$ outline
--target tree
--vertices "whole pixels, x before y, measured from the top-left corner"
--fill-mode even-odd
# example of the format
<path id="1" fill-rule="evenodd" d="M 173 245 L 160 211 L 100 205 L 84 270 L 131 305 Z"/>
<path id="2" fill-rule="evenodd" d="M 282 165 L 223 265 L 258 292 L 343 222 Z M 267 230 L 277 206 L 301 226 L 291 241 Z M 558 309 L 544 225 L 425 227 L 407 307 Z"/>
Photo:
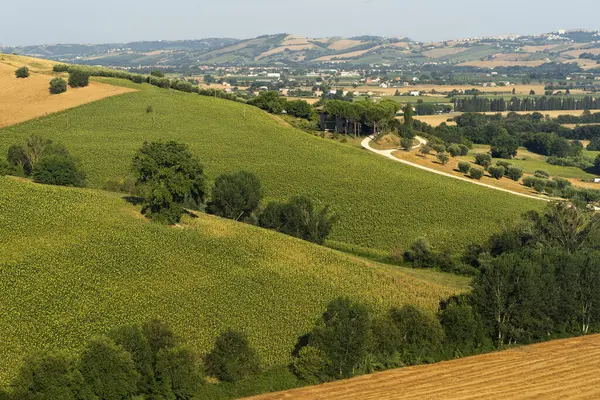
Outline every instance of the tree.
<path id="1" fill-rule="evenodd" d="M 412 149 L 413 145 L 413 139 L 409 138 L 402 138 L 400 141 L 400 146 L 403 150 L 408 151 L 409 151 Z"/>
<path id="2" fill-rule="evenodd" d="M 511 136 L 507 134 L 503 134 L 497 136 L 492 139 L 491 144 L 491 153 L 492 157 L 497 158 L 507 158 L 509 159 L 516 156 L 519 144 L 517 140 Z"/>
<path id="3" fill-rule="evenodd" d="M 259 371 L 259 360 L 257 354 L 251 347 L 245 335 L 239 332 L 231 330 L 227 330 L 220 335 L 217 339 L 214 348 L 207 357 L 207 369 L 210 374 L 223 381 L 230 382 L 237 382 Z"/>
<path id="4" fill-rule="evenodd" d="M 484 168 L 488 167 L 491 163 L 491 159 L 492 159 L 491 155 L 487 153 L 479 153 L 475 154 L 475 162 L 476 164 L 484 167 Z"/>
<path id="5" fill-rule="evenodd" d="M 389 317 L 397 328 L 396 347 L 401 354 L 404 361 L 409 364 L 418 364 L 424 362 L 432 362 L 436 360 L 441 349 L 441 344 L 443 337 L 443 330 L 437 318 L 426 314 L 422 312 L 412 305 L 408 305 L 401 308 L 392 308 L 389 312 Z"/>
<path id="6" fill-rule="evenodd" d="M 193 156 L 186 146 L 172 141 L 164 143 L 160 142 L 144 143 L 142 147 L 133 158 L 133 169 L 138 175 L 136 185 L 145 189 L 145 194 L 142 209 L 142 213 L 159 222 L 172 224 L 179 221 L 184 212 L 184 207 L 197 208 L 204 202 L 206 193 L 206 184 L 202 165 Z"/>
<path id="7" fill-rule="evenodd" d="M 510 179 L 514 181 L 519 181 L 519 180 L 523 175 L 523 170 L 521 167 L 514 165 L 510 165 L 506 170 L 506 176 Z"/>
<path id="8" fill-rule="evenodd" d="M 471 168 L 471 164 L 468 162 L 459 162 L 458 165 L 458 169 L 461 173 L 466 174 L 468 173 Z"/>
<path id="9" fill-rule="evenodd" d="M 440 152 L 436 154 L 436 156 L 437 158 L 442 165 L 446 165 L 448 162 L 450 158 L 446 152 Z"/>
<path id="10" fill-rule="evenodd" d="M 28 78 L 30 75 L 29 68 L 25 66 L 18 68 L 15 72 L 16 79 L 17 78 Z"/>
<path id="11" fill-rule="evenodd" d="M 78 168 L 74 160 L 71 156 L 67 155 L 50 154 L 45 156 L 37 163 L 33 169 L 32 174 L 34 181 L 39 183 L 63 186 L 70 186 L 81 187 L 85 186 L 85 173 Z"/>
<path id="12" fill-rule="evenodd" d="M 50 94 L 58 94 L 63 93 L 67 91 L 67 82 L 62 78 L 58 77 L 53 79 L 50 82 L 49 90 Z"/>
<path id="13" fill-rule="evenodd" d="M 484 170 L 480 168 L 474 167 L 473 167 L 469 170 L 469 174 L 471 178 L 479 180 L 483 177 L 484 173 Z"/>
<path id="14" fill-rule="evenodd" d="M 275 114 L 281 114 L 285 110 L 286 106 L 286 100 L 280 96 L 279 92 L 271 91 L 261 92 L 258 96 L 253 98 L 247 102 L 247 104 L 255 106 L 270 113 Z"/>
<path id="15" fill-rule="evenodd" d="M 415 267 L 426 268 L 430 268 L 434 266 L 435 262 L 435 255 L 432 247 L 428 241 L 424 238 L 418 238 L 403 255 L 404 261 L 412 263 Z"/>
<path id="16" fill-rule="evenodd" d="M 260 182 L 255 175 L 246 171 L 242 171 L 232 174 L 225 174 L 216 178 L 212 193 L 211 200 L 207 206 L 208 213 L 235 220 L 242 220 L 248 217 L 258 208 L 262 195 Z"/>
<path id="17" fill-rule="evenodd" d="M 444 342 L 446 347 L 450 347 L 454 353 L 453 355 L 458 356 L 472 354 L 478 343 L 478 338 L 479 325 L 475 318 L 472 307 L 464 300 L 450 302 L 439 312 L 439 319 L 444 331 Z"/>
<path id="18" fill-rule="evenodd" d="M 462 151 L 460 146 L 457 144 L 452 144 L 446 148 L 448 152 L 452 157 L 456 157 L 460 155 L 461 155 Z"/>
<path id="19" fill-rule="evenodd" d="M 40 352 L 32 355 L 26 358 L 19 372 L 12 385 L 14 394 L 13 398 L 27 400 L 51 400 L 55 399 L 74 400 L 84 398 L 84 383 L 83 378 L 76 365 L 76 358 L 68 352 Z"/>
<path id="20" fill-rule="evenodd" d="M 531 89 L 529 94 L 531 95 L 535 95 L 536 94 L 534 90 L 532 89 Z"/>
<path id="21" fill-rule="evenodd" d="M 81 87 L 85 87 L 88 86 L 89 82 L 89 75 L 86 73 L 82 71 L 78 70 L 71 70 L 69 73 L 68 84 L 73 88 Z"/>
<path id="22" fill-rule="evenodd" d="M 158 70 L 152 70 L 150 75 L 155 77 L 162 78 L 164 77 L 164 73 L 162 71 Z"/>
<path id="23" fill-rule="evenodd" d="M 409 102 L 403 109 L 404 116 L 404 120 L 403 124 L 406 131 L 410 132 L 413 130 L 414 124 L 414 111 L 412 106 Z"/>
<path id="24" fill-rule="evenodd" d="M 309 336 L 309 345 L 315 347 L 325 353 L 331 362 L 330 377 L 341 378 L 353 376 L 357 367 L 367 354 L 372 341 L 370 326 L 370 317 L 367 309 L 363 304 L 353 303 L 349 298 L 337 298 L 328 304 L 326 310 Z"/>
<path id="25" fill-rule="evenodd" d="M 206 74 L 203 79 L 206 84 L 209 85 L 215 82 L 216 82 L 215 78 L 211 75 L 210 74 Z"/>
<path id="26" fill-rule="evenodd" d="M 190 349 L 186 347 L 168 347 L 160 350 L 157 355 L 156 368 L 156 375 L 158 390 L 158 394 L 162 394 L 166 399 L 182 399 L 180 400 L 194 399 L 203 380 L 203 371 L 195 353 Z"/>
<path id="27" fill-rule="evenodd" d="M 432 149 L 428 144 L 422 144 L 420 148 L 420 152 L 425 156 L 431 153 Z"/>
<path id="28" fill-rule="evenodd" d="M 285 102 L 285 110 L 287 114 L 298 118 L 302 118 L 309 119 L 313 114 L 313 109 L 309 103 L 304 100 L 294 100 Z"/>
<path id="29" fill-rule="evenodd" d="M 505 172 L 505 168 L 502 166 L 490 166 L 488 169 L 488 171 L 492 177 L 498 180 L 499 180 L 504 176 Z"/>
<path id="30" fill-rule="evenodd" d="M 30 175 L 32 168 L 28 156 L 27 151 L 23 145 L 14 144 L 9 147 L 7 154 L 7 159 L 8 163 L 17 168 L 21 168 L 25 175 Z"/>
<path id="31" fill-rule="evenodd" d="M 93 395 L 106 400 L 118 400 L 131 397 L 136 393 L 138 381 L 140 377 L 135 368 L 135 364 L 130 354 L 107 337 L 99 337 L 93 339 L 88 343 L 81 356 L 80 364 L 79 368 L 83 376 L 86 385 Z"/>

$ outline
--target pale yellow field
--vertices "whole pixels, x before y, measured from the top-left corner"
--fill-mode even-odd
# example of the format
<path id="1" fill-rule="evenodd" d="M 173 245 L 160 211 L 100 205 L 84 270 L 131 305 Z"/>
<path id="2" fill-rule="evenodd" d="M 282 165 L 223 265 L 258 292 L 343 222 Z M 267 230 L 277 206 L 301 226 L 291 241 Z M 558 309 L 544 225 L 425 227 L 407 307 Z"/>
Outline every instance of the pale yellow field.
<path id="1" fill-rule="evenodd" d="M 600 48 L 594 48 L 590 49 L 584 49 L 567 51 L 560 54 L 563 55 L 569 55 L 578 58 L 581 54 L 586 53 L 596 54 L 596 55 L 600 54 Z"/>
<path id="2" fill-rule="evenodd" d="M 442 48 L 429 50 L 422 53 L 425 57 L 432 58 L 437 58 L 460 53 L 465 51 L 468 48 L 460 47 L 445 47 L 447 48 Z"/>
<path id="3" fill-rule="evenodd" d="M 357 40 L 346 39 L 342 39 L 333 43 L 329 46 L 328 47 L 329 49 L 338 51 L 341 50 L 345 50 L 362 44 L 364 42 Z"/>
<path id="4" fill-rule="evenodd" d="M 416 116 L 414 118 L 419 121 L 424 122 L 433 126 L 438 126 L 445 121 L 448 125 L 454 125 L 454 122 L 447 122 L 448 119 L 464 114 L 460 112 L 455 112 L 453 113 L 444 114 L 438 115 Z M 551 118 L 555 118 L 561 115 L 570 115 L 579 116 L 583 114 L 583 110 L 554 110 L 550 111 L 541 111 L 542 114 Z M 516 112 L 521 115 L 528 114 L 532 114 L 533 112 L 526 111 L 522 112 Z M 494 115 L 499 113 L 491 112 L 487 112 L 483 114 L 490 115 Z M 509 113 L 508 112 L 503 112 L 499 114 L 505 115 Z"/>
<path id="5" fill-rule="evenodd" d="M 598 64 L 595 60 L 585 59 L 576 59 L 572 60 L 568 60 L 563 62 L 566 63 L 575 63 L 579 65 L 582 69 L 587 70 L 596 68 L 600 68 L 600 64 Z"/>
<path id="6" fill-rule="evenodd" d="M 301 97 L 303 98 L 297 97 L 286 97 L 286 99 L 290 101 L 297 100 L 303 100 L 310 104 L 313 104 L 319 101 L 321 99 L 317 98 L 307 98 Z"/>
<path id="7" fill-rule="evenodd" d="M 512 399 L 600 399 L 600 335 L 589 336 L 553 341 L 509 350 L 433 364 L 398 369 L 320 385 L 253 397 L 254 400 L 305 399 L 325 400 L 344 399 L 352 400 L 379 399 L 430 399 L 435 400 Z"/>
<path id="8" fill-rule="evenodd" d="M 282 43 L 282 46 L 299 45 L 311 44 L 307 38 L 296 36 L 290 35 L 286 37 Z"/>
<path id="9" fill-rule="evenodd" d="M 533 67 L 541 65 L 547 62 L 543 60 L 525 61 L 510 61 L 498 60 L 484 61 L 477 60 L 473 61 L 463 62 L 457 66 L 470 66 L 484 68 L 508 67 L 513 66 L 522 66 Z"/>
<path id="10" fill-rule="evenodd" d="M 494 60 L 497 61 L 526 61 L 528 60 L 530 56 L 529 54 L 519 53 L 507 53 L 503 54 L 498 54 L 494 56 Z"/>
<path id="11" fill-rule="evenodd" d="M 0 60 L 0 127 L 11 125 L 77 106 L 107 97 L 133 91 L 132 89 L 92 82 L 87 87 L 74 89 L 68 88 L 67 92 L 57 95 L 49 95 L 49 81 L 54 77 L 47 72 L 35 72 L 39 71 L 48 71 L 51 66 L 50 62 L 22 57 L 13 57 L 10 61 L 11 66 Z M 17 79 L 14 74 L 16 66 L 27 65 L 31 66 L 31 77 L 24 79 Z"/>
<path id="12" fill-rule="evenodd" d="M 363 92 L 364 93 L 371 91 L 376 93 L 380 93 L 392 95 L 398 90 L 401 92 L 417 91 L 428 92 L 434 90 L 438 92 L 449 92 L 455 89 L 458 90 L 465 90 L 476 89 L 482 92 L 489 93 L 504 93 L 511 94 L 513 87 L 517 94 L 529 94 L 532 89 L 537 93 L 544 94 L 544 85 L 535 84 L 507 86 L 503 87 L 487 87 L 471 85 L 450 85 L 416 84 L 418 85 L 403 86 L 396 88 L 380 88 L 376 86 L 370 86 L 364 85 L 360 86 L 355 89 L 352 87 L 344 87 L 343 90 Z"/>
<path id="13" fill-rule="evenodd" d="M 551 51 L 552 49 L 560 47 L 562 45 L 541 45 L 537 46 L 524 46 L 521 48 L 524 52 L 531 53 L 542 52 L 548 50 L 546 51 Z"/>
<path id="14" fill-rule="evenodd" d="M 288 45 L 287 45 L 272 49 L 268 51 L 262 53 L 257 57 L 254 59 L 258 60 L 265 57 L 275 54 L 284 52 L 285 50 L 296 51 L 304 50 L 314 48 L 315 46 L 314 44 L 306 43 L 308 44 Z"/>
<path id="15" fill-rule="evenodd" d="M 380 48 L 382 46 L 378 45 L 373 47 L 369 49 L 357 51 L 346 53 L 336 55 L 332 55 L 320 57 L 314 60 L 315 61 L 330 61 L 335 58 L 338 59 L 344 59 L 358 57 L 369 52 Z"/>

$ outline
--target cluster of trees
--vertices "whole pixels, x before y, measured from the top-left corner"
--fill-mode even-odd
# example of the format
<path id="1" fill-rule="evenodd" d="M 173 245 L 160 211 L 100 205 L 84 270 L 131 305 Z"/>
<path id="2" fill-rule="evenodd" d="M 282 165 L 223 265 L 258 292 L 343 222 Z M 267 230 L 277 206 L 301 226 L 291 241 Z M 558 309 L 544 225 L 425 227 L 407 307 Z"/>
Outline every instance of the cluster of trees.
<path id="1" fill-rule="evenodd" d="M 349 102 L 338 100 L 329 100 L 324 103 L 323 111 L 331 118 L 336 119 L 336 128 L 338 120 L 343 127 L 343 133 L 348 134 L 349 130 L 356 135 L 360 135 L 362 125 L 369 127 L 375 135 L 389 129 L 398 128 L 393 123 L 397 112 L 400 110 L 400 106 L 397 102 L 387 99 L 374 103 L 366 99 L 365 100 L 354 102 Z"/>
<path id="2" fill-rule="evenodd" d="M 164 322 L 156 319 L 143 324 L 123 326 L 113 329 L 106 334 L 90 339 L 79 355 L 66 351 L 46 351 L 33 354 L 27 357 L 17 376 L 12 383 L 10 392 L 0 392 L 0 398 L 15 399 L 53 399 L 76 400 L 98 399 L 113 400 L 137 398 L 158 399 L 189 399 L 202 397 L 202 390 L 206 385 L 206 374 L 223 382 L 237 382 L 259 372 L 260 360 L 243 333 L 230 330 L 224 332 L 217 338 L 213 349 L 204 359 L 183 343 Z"/>
<path id="3" fill-rule="evenodd" d="M 454 107 L 454 111 L 465 112 L 493 112 L 516 111 L 534 111 L 557 110 L 583 110 L 600 109 L 600 99 L 593 98 L 592 96 L 586 96 L 580 99 L 568 96 L 566 97 L 532 97 L 522 98 L 514 97 L 508 101 L 503 98 L 492 99 L 484 97 L 475 96 L 471 98 L 457 98 L 453 99 Z"/>
<path id="4" fill-rule="evenodd" d="M 204 206 L 208 194 L 207 185 L 203 167 L 185 145 L 171 141 L 164 143 L 159 142 L 145 143 L 133 158 L 132 166 L 138 177 L 135 184 L 142 197 L 142 213 L 154 220 L 162 223 L 173 224 L 179 222 L 187 209 L 198 210 Z M 311 199 L 304 197 L 294 197 L 288 203 L 271 202 L 261 211 L 260 204 L 263 194 L 259 179 L 251 172 L 241 171 L 222 175 L 216 178 L 211 193 L 211 199 L 206 205 L 206 212 L 222 217 L 254 224 L 319 244 L 323 243 L 336 221 L 336 217 L 329 215 L 328 206 L 318 210 Z"/>
<path id="5" fill-rule="evenodd" d="M 581 116 L 567 115 L 559 115 L 556 119 L 557 122 L 561 124 L 573 124 L 596 123 L 600 123 L 600 112 L 592 113 L 588 110 L 585 110 Z"/>
<path id="6" fill-rule="evenodd" d="M 585 52 L 579 55 L 579 59 L 588 59 L 593 60 L 600 61 L 600 54 L 597 54 Z"/>
<path id="7" fill-rule="evenodd" d="M 315 118 L 316 114 L 312 106 L 303 100 L 295 100 L 289 101 L 285 98 L 280 96 L 279 92 L 271 91 L 262 92 L 257 96 L 247 101 L 247 104 L 255 106 L 273 114 L 281 114 L 285 112 L 287 114 L 298 118 L 311 119 Z"/>
<path id="8" fill-rule="evenodd" d="M 50 94 L 58 94 L 63 93 L 67 91 L 67 83 L 63 78 L 57 77 L 53 78 L 50 82 L 49 90 Z"/>
<path id="9" fill-rule="evenodd" d="M 443 104 L 430 103 L 426 103 L 421 100 L 418 100 L 415 109 L 417 115 L 433 115 L 437 113 L 447 113 L 451 112 L 453 108 L 451 105 Z"/>
<path id="10" fill-rule="evenodd" d="M 59 143 L 55 143 L 49 139 L 45 139 L 37 135 L 32 135 L 27 140 L 25 144 L 13 144 L 8 149 L 6 161 L 0 162 L 0 173 L 7 175 L 13 175 L 23 177 L 31 177 L 35 182 L 54 185 L 84 187 L 85 183 L 85 175 L 79 167 L 77 162 L 70 154 L 64 145 Z"/>

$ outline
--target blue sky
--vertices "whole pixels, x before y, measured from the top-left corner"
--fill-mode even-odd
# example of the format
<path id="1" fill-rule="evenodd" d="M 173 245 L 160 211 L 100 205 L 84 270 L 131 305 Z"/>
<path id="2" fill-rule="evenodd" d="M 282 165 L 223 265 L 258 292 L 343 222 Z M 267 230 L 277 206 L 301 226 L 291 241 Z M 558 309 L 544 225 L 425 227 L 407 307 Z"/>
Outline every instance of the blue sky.
<path id="1" fill-rule="evenodd" d="M 310 37 L 374 35 L 389 36 L 407 36 L 420 41 L 438 40 L 486 35 L 527 34 L 574 28 L 600 29 L 600 0 L 578 0 L 571 2 L 552 0 L 504 0 L 496 2 L 477 0 L 305 0 L 298 1 L 280 0 L 223 0 L 219 1 L 193 0 L 160 1 L 156 0 L 132 1 L 104 0 L 96 3 L 83 0 L 31 0 L 24 2 L 6 0 L 0 10 L 0 46 L 51 43 L 95 43 L 166 39 L 197 39 L 209 37 L 223 37 L 246 38 L 260 35 L 286 32 Z"/>

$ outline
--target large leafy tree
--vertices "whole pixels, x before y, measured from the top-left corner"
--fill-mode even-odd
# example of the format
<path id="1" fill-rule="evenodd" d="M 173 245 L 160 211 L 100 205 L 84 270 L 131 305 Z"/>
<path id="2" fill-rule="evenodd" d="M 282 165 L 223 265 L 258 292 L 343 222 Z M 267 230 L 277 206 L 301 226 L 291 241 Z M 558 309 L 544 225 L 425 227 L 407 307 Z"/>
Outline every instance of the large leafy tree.
<path id="1" fill-rule="evenodd" d="M 242 220 L 248 217 L 258 208 L 262 195 L 261 187 L 259 179 L 253 174 L 246 171 L 241 171 L 233 174 L 225 174 L 216 178 L 212 193 L 211 200 L 208 204 L 207 209 L 210 213 L 234 220 Z"/>
<path id="2" fill-rule="evenodd" d="M 249 343 L 245 335 L 237 331 L 227 330 L 220 335 L 217 339 L 214 348 L 207 357 L 207 365 L 209 373 L 223 381 L 234 382 L 241 380 L 259 371 L 259 359 L 256 353 Z"/>
<path id="3" fill-rule="evenodd" d="M 195 209 L 204 203 L 206 194 L 206 183 L 202 165 L 191 153 L 185 145 L 172 141 L 164 143 L 160 142 L 144 143 L 142 147 L 133 158 L 133 168 L 138 174 L 136 184 L 144 188 L 145 192 L 142 211 L 146 215 L 155 220 L 165 223 L 177 223 L 184 213 L 184 207 Z"/>

